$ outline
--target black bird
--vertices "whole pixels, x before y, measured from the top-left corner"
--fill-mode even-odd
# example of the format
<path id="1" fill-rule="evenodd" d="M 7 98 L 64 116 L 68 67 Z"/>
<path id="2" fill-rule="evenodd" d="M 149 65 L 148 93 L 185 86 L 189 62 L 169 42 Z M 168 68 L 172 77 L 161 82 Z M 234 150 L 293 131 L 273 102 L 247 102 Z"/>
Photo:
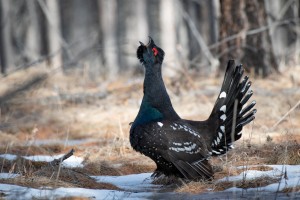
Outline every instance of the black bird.
<path id="1" fill-rule="evenodd" d="M 149 36 L 150 42 L 145 46 L 141 41 L 137 51 L 137 57 L 145 67 L 144 94 L 141 106 L 137 116 L 132 124 L 130 131 L 130 143 L 135 150 L 151 158 L 156 163 L 157 168 L 153 175 L 156 177 L 162 174 L 169 176 L 172 175 L 190 180 L 210 179 L 213 178 L 213 171 L 211 166 L 208 161 L 211 156 L 217 156 L 225 153 L 232 148 L 232 143 L 241 138 L 242 127 L 251 122 L 255 117 L 256 109 L 253 109 L 256 103 L 254 100 L 243 108 L 253 94 L 252 90 L 248 91 L 251 85 L 247 75 L 242 78 L 244 70 L 242 65 L 235 66 L 234 61 L 229 60 L 221 89 L 212 111 L 208 119 L 204 121 L 193 121 L 180 118 L 174 109 L 166 90 L 162 76 L 161 68 L 164 57 L 164 51 L 156 45 Z"/>

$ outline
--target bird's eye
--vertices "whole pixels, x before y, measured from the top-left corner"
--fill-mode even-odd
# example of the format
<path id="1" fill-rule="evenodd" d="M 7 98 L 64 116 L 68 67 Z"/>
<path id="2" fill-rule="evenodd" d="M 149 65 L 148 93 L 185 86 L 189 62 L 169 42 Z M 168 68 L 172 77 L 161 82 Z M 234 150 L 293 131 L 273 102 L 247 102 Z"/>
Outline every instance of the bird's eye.
<path id="1" fill-rule="evenodd" d="M 155 57 L 158 53 L 157 47 L 156 49 L 155 47 L 153 48 L 152 49 L 154 55 Z"/>

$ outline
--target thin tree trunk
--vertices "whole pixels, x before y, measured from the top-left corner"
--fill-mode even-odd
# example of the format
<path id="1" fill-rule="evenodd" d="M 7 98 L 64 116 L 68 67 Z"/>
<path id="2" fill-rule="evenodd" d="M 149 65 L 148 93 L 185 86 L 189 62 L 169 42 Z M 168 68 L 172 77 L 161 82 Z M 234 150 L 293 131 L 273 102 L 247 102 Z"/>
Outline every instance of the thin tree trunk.
<path id="1" fill-rule="evenodd" d="M 111 78 L 116 76 L 119 70 L 118 68 L 119 64 L 118 65 L 117 46 L 117 40 L 116 36 L 117 26 L 116 28 L 117 18 L 116 14 L 117 12 L 117 4 L 116 0 L 100 0 L 98 1 L 99 7 L 99 16 L 101 24 L 101 28 L 102 36 L 102 46 L 103 64 L 105 68 L 107 71 L 107 76 Z"/>
<path id="2" fill-rule="evenodd" d="M 0 30 L 0 49 L 1 73 L 4 74 L 8 73 L 8 68 L 11 63 L 12 53 L 12 49 L 10 41 L 11 41 L 10 27 L 11 25 L 9 14 L 10 6 L 10 2 L 8 1 L 3 0 L 1 1 L 0 2 L 0 25 L 1 29 Z"/>
<path id="3" fill-rule="evenodd" d="M 64 46 L 62 38 L 61 31 L 60 26 L 61 28 L 60 20 L 59 5 L 58 1 L 54 0 L 49 0 L 51 1 L 45 1 L 45 3 L 47 11 L 44 11 L 45 14 L 47 19 L 47 28 L 46 26 L 47 34 L 47 41 L 48 47 L 47 51 L 50 56 L 48 64 L 52 67 L 57 67 L 62 65 L 62 60 L 61 47 Z"/>
<path id="4" fill-rule="evenodd" d="M 120 72 L 129 72 L 129 69 L 136 69 L 132 67 L 139 67 L 136 57 L 136 50 L 139 44 L 138 41 L 140 40 L 142 41 L 147 40 L 148 32 L 147 18 L 146 1 L 144 0 L 118 0 L 118 42 L 119 56 Z"/>
<path id="5" fill-rule="evenodd" d="M 29 19 L 28 27 L 26 27 L 26 34 L 23 43 L 24 41 L 24 46 L 23 53 L 26 58 L 26 60 L 30 62 L 35 60 L 39 58 L 41 54 L 41 46 L 40 46 L 42 41 L 41 38 L 39 26 L 40 25 L 38 19 L 39 19 L 38 12 L 37 2 L 34 0 L 26 0 L 26 5 L 28 12 L 25 14 L 28 15 L 28 21 Z"/>
<path id="6" fill-rule="evenodd" d="M 161 44 L 160 31 L 161 33 L 160 19 L 161 11 L 160 13 L 161 7 L 160 0 L 147 0 L 147 21 L 149 29 L 149 35 L 154 38 L 156 43 Z"/>
<path id="7" fill-rule="evenodd" d="M 166 54 L 165 61 L 166 59 L 165 63 L 172 67 L 165 68 L 165 74 L 168 76 L 174 76 L 176 71 L 172 70 L 172 68 L 174 69 L 179 68 L 176 51 L 176 45 L 177 41 L 176 36 L 176 25 L 175 16 L 177 12 L 173 0 L 162 0 L 164 1 L 160 1 L 160 7 L 163 9 L 160 9 L 161 34 L 161 46 L 164 50 Z"/>

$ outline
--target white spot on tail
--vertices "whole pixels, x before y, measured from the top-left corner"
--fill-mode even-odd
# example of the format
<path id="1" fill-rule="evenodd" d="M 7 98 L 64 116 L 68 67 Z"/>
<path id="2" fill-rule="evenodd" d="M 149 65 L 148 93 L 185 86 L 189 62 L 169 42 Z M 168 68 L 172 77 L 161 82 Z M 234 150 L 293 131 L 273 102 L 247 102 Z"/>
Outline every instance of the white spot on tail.
<path id="1" fill-rule="evenodd" d="M 211 151 L 216 154 L 220 154 L 221 153 L 214 150 Z"/>
<path id="2" fill-rule="evenodd" d="M 157 123 L 161 128 L 163 125 L 163 123 L 161 122 L 157 122 Z"/>
<path id="3" fill-rule="evenodd" d="M 173 142 L 174 145 L 178 146 L 182 146 L 182 144 L 181 143 L 177 143 Z"/>
<path id="4" fill-rule="evenodd" d="M 226 110 L 226 105 L 223 105 L 220 109 L 220 111 L 224 112 L 225 114 Z"/>
<path id="5" fill-rule="evenodd" d="M 223 93 L 222 91 L 219 97 L 221 99 L 222 98 L 226 98 L 226 92 L 223 91 Z"/>
<path id="6" fill-rule="evenodd" d="M 224 114 L 219 118 L 222 119 L 224 121 L 225 121 L 227 117 L 226 118 L 226 114 Z"/>
<path id="7" fill-rule="evenodd" d="M 223 134 L 220 132 L 218 132 L 218 135 L 220 139 L 222 138 Z"/>
<path id="8" fill-rule="evenodd" d="M 224 133 L 225 133 L 225 126 L 220 126 L 221 131 Z"/>

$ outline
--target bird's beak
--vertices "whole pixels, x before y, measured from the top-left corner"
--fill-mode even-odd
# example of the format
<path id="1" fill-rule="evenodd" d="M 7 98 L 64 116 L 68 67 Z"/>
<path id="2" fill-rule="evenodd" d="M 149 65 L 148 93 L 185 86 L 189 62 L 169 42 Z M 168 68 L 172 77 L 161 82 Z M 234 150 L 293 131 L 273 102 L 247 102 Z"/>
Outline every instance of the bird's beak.
<path id="1" fill-rule="evenodd" d="M 143 46 L 145 46 L 140 40 L 139 43 Z"/>
<path id="2" fill-rule="evenodd" d="M 147 45 L 148 46 L 153 43 L 154 43 L 152 38 L 149 36 L 148 35 L 149 41 Z"/>

